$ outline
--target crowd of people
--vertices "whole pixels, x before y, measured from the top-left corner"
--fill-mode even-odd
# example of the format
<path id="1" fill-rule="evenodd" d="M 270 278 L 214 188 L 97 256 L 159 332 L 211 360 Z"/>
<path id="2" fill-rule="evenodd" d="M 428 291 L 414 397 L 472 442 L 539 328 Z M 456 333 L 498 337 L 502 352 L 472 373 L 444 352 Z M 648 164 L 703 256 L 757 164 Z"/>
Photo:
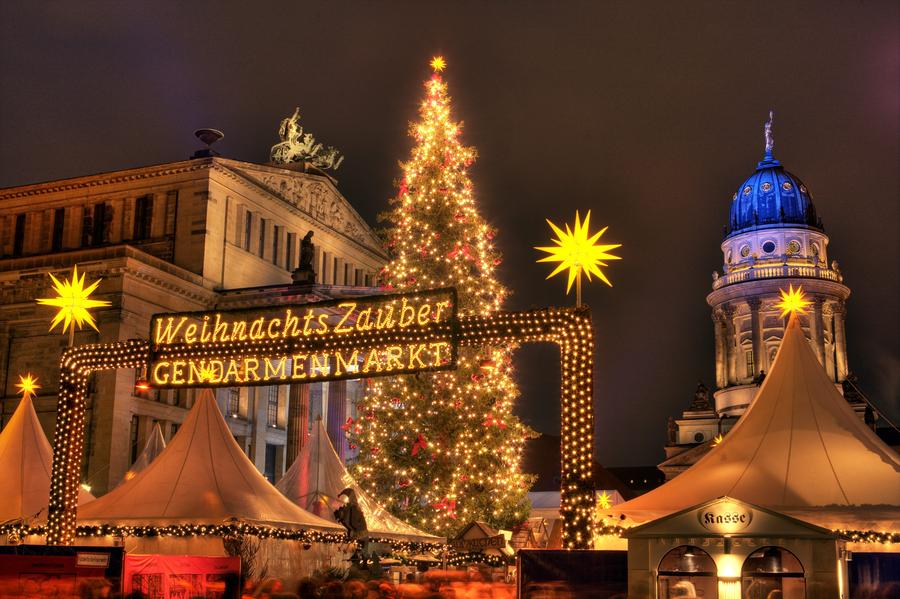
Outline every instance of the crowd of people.
<path id="1" fill-rule="evenodd" d="M 516 596 L 514 584 L 502 582 L 487 582 L 480 575 L 453 571 L 438 571 L 432 570 L 417 578 L 409 573 L 404 581 L 397 583 L 384 579 L 334 579 L 311 577 L 302 579 L 295 589 L 286 588 L 280 581 L 272 579 L 263 581 L 251 592 L 246 593 L 241 599 L 512 599 Z"/>

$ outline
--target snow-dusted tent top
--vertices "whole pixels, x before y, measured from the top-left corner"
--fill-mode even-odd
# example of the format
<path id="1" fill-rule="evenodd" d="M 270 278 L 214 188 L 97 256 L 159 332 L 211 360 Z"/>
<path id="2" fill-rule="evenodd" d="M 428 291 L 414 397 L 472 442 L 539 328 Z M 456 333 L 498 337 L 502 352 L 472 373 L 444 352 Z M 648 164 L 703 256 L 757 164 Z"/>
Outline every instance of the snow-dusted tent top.
<path id="1" fill-rule="evenodd" d="M 368 497 L 348 472 L 329 439 L 323 423 L 320 418 L 315 424 L 307 442 L 292 465 L 277 484 L 277 488 L 286 496 L 301 507 L 329 520 L 333 520 L 333 508 L 330 504 L 344 488 L 352 488 L 356 493 L 359 505 L 365 516 L 369 531 L 373 536 L 427 542 L 438 542 L 444 540 L 419 530 L 395 517 Z"/>
<path id="2" fill-rule="evenodd" d="M 163 526 L 173 524 L 222 524 L 233 518 L 247 523 L 266 524 L 288 528 L 304 528 L 328 531 L 343 530 L 338 526 L 301 509 L 282 495 L 262 476 L 236 443 L 216 404 L 211 391 L 205 390 L 201 394 L 176 435 L 162 453 L 147 467 L 106 495 L 79 508 L 78 524 L 98 524 Z"/>
<path id="3" fill-rule="evenodd" d="M 135 477 L 137 473 L 143 470 L 165 449 L 166 445 L 159 422 L 157 421 L 154 426 L 150 435 L 142 451 L 124 477 L 123 481 L 128 481 Z"/>
<path id="4" fill-rule="evenodd" d="M 796 316 L 791 316 L 777 357 L 750 407 L 724 440 L 684 473 L 654 490 L 604 512 L 611 515 L 624 515 L 638 522 L 655 518 L 722 496 L 728 496 L 776 510 L 831 529 L 861 529 L 900 530 L 900 457 L 868 428 L 856 415 L 828 377 L 806 340 Z"/>
<path id="5" fill-rule="evenodd" d="M 0 501 L 0 522 L 34 518 L 45 519 L 49 497 L 52 457 L 52 449 L 41 427 L 30 397 L 25 397 L 19 404 L 10 420 L 0 434 L 0 481 L 3 487 L 3 495 Z M 79 504 L 92 500 L 94 496 L 80 489 Z"/>

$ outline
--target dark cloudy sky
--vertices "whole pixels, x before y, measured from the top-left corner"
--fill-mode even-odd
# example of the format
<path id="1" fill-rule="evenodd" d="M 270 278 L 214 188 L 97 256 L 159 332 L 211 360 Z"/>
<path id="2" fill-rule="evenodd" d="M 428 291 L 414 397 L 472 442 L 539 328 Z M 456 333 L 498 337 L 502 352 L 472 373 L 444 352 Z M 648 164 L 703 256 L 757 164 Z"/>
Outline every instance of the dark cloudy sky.
<path id="1" fill-rule="evenodd" d="M 848 317 L 849 360 L 868 396 L 900 420 L 900 362 L 898 284 L 900 193 L 900 5 L 896 1 L 834 2 L 411 2 L 44 2 L 4 0 L 0 5 L 0 187 L 184 159 L 198 146 L 191 132 L 198 127 L 218 127 L 227 135 L 217 148 L 228 158 L 265 162 L 279 121 L 300 104 L 306 128 L 348 156 L 338 175 L 342 192 L 369 222 L 386 204 L 400 161 L 408 155 L 407 123 L 415 118 L 430 55 L 443 52 L 456 116 L 465 121 L 464 140 L 480 151 L 472 172 L 482 212 L 501 231 L 498 241 L 506 257 L 500 276 L 514 291 L 511 308 L 566 303 L 562 279 L 546 282 L 533 247 L 549 237 L 544 218 L 568 221 L 576 209 L 592 209 L 596 222 L 610 225 L 608 238 L 623 243 L 623 260 L 608 269 L 615 288 L 590 287 L 585 296 L 593 308 L 597 334 L 596 400 L 599 459 L 606 465 L 654 464 L 661 459 L 667 416 L 688 407 L 697 378 L 714 383 L 712 326 L 706 301 L 713 269 L 721 268 L 720 240 L 732 194 L 753 169 L 763 150 L 762 125 L 769 107 L 776 109 L 776 156 L 809 186 L 852 294 Z M 558 369 L 552 350 L 531 348 L 520 351 L 521 415 L 539 431 L 559 432 Z"/>

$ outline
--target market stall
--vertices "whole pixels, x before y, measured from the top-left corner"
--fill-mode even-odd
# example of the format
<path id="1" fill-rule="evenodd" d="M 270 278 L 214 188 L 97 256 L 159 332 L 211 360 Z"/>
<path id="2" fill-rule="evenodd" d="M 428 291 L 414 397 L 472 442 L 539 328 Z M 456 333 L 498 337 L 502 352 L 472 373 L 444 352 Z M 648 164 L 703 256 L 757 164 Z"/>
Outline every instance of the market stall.
<path id="1" fill-rule="evenodd" d="M 341 528 L 298 507 L 282 495 L 259 473 L 234 440 L 210 391 L 206 389 L 199 397 L 176 435 L 162 453 L 144 469 L 109 493 L 79 508 L 79 533 L 100 540 L 121 537 L 128 553 L 215 556 L 242 555 L 244 567 L 266 568 L 269 574 L 291 579 L 318 568 L 336 564 L 342 558 L 335 546 L 322 541 L 339 541 L 344 536 Z"/>

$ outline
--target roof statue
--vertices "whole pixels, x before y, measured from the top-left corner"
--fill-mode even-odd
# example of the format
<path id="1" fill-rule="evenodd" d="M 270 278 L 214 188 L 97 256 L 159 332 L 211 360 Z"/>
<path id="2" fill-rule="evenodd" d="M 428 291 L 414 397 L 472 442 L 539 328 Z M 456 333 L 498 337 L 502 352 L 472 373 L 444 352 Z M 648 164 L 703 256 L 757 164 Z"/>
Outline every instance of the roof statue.
<path id="1" fill-rule="evenodd" d="M 147 467 L 154 459 L 162 453 L 166 446 L 159 422 L 158 420 L 154 425 L 153 429 L 141 453 L 136 459 L 129 470 L 126 473 L 123 481 L 131 480 L 141 471 Z"/>
<path id="2" fill-rule="evenodd" d="M 765 153 L 767 157 L 771 157 L 773 153 L 774 147 L 773 127 L 774 125 L 774 110 L 769 110 L 769 118 L 764 125 L 765 145 Z"/>
<path id="3" fill-rule="evenodd" d="M 289 117 L 282 120 L 278 131 L 281 141 L 271 148 L 270 157 L 272 162 L 276 164 L 288 164 L 296 162 L 306 162 L 319 169 L 326 169 L 337 170 L 342 162 L 344 157 L 333 147 L 317 143 L 312 133 L 305 132 L 300 124 L 299 107 L 296 107 L 294 113 Z"/>
<path id="4" fill-rule="evenodd" d="M 3 496 L 0 502 L 0 523 L 4 522 L 46 517 L 51 475 L 52 450 L 40 424 L 29 393 L 24 393 L 23 398 L 9 421 L 0 433 L 0 480 L 3 484 Z M 79 493 L 79 504 L 93 500 L 93 495 L 81 489 Z"/>
<path id="5" fill-rule="evenodd" d="M 95 524 L 164 526 L 178 524 L 220 524 L 235 519 L 242 522 L 301 529 L 311 529 L 340 532 L 341 528 L 300 508 L 286 498 L 266 480 L 237 444 L 220 411 L 210 390 L 206 389 L 200 395 L 177 433 L 160 455 L 145 468 L 106 495 L 79 508 L 78 517 L 79 523 Z"/>
<path id="6" fill-rule="evenodd" d="M 623 515 L 639 522 L 669 514 L 717 497 L 727 496 L 773 509 L 831 529 L 863 529 L 896 530 L 900 527 L 900 457 L 859 418 L 829 378 L 803 333 L 798 315 L 793 313 L 774 363 L 747 411 L 725 438 L 688 470 L 652 491 L 612 508 L 616 517 Z"/>
<path id="7" fill-rule="evenodd" d="M 435 542 L 440 539 L 417 529 L 396 517 L 374 502 L 359 486 L 347 470 L 331 443 L 321 418 L 318 418 L 308 439 L 295 460 L 276 486 L 288 498 L 304 509 L 329 520 L 334 519 L 331 504 L 344 489 L 350 488 L 355 492 L 359 506 L 364 514 L 369 533 L 373 536 L 427 542 Z"/>

